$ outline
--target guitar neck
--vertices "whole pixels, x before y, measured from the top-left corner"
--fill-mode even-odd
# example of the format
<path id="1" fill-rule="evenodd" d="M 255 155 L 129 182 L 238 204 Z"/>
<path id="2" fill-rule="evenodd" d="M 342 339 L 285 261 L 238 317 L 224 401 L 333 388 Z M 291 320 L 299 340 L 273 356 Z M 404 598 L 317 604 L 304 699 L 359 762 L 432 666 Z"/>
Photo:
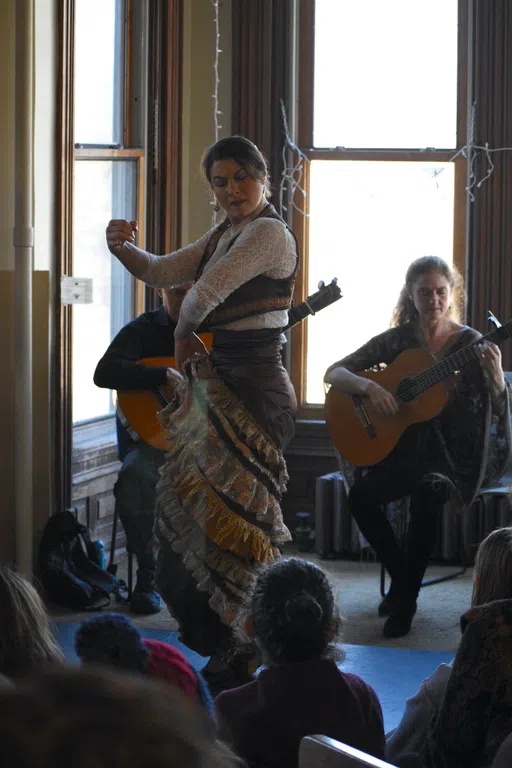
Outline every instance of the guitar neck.
<path id="1" fill-rule="evenodd" d="M 284 330 L 288 330 L 303 320 L 310 315 L 313 315 L 334 303 L 341 298 L 341 291 L 337 284 L 336 278 L 327 285 L 321 283 L 318 291 L 310 296 L 299 304 L 291 307 L 288 313 L 288 323 Z"/>
<path id="2" fill-rule="evenodd" d="M 284 330 L 288 330 L 299 323 L 309 315 L 313 313 L 307 302 L 302 302 L 298 305 L 294 306 L 289 310 L 288 315 L 288 324 Z"/>
<path id="3" fill-rule="evenodd" d="M 491 342 L 499 344 L 501 342 L 512 334 L 512 320 L 498 328 L 492 331 L 471 344 L 450 355 L 422 373 L 415 377 L 415 385 L 419 392 L 424 392 L 429 388 L 445 379 L 471 361 L 476 359 L 477 355 L 476 349 L 478 345 L 484 342 Z"/>

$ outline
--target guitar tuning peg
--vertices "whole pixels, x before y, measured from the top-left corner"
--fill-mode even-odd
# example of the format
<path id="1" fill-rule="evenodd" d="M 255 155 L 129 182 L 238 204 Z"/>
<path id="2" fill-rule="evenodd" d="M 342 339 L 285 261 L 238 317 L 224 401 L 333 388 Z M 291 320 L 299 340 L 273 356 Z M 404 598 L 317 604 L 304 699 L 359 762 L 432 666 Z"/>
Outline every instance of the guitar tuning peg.
<path id="1" fill-rule="evenodd" d="M 495 325 L 496 329 L 503 327 L 501 323 L 489 309 L 488 311 L 488 321 L 492 322 Z"/>
<path id="2" fill-rule="evenodd" d="M 337 285 L 338 281 L 337 277 L 334 277 L 331 282 L 332 285 Z"/>
<path id="3" fill-rule="evenodd" d="M 318 284 L 318 289 L 320 290 L 324 288 L 325 286 L 325 284 L 323 280 L 320 280 Z"/>

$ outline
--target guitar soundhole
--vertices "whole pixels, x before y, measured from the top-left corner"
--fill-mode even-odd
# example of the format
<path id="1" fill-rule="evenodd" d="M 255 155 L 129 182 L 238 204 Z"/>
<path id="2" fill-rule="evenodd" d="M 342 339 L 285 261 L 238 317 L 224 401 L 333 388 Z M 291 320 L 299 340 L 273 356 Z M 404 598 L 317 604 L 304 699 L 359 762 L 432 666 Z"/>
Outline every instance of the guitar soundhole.
<path id="1" fill-rule="evenodd" d="M 396 396 L 399 401 L 405 404 L 413 402 L 419 396 L 420 392 L 413 378 L 406 378 L 401 381 L 396 390 Z"/>

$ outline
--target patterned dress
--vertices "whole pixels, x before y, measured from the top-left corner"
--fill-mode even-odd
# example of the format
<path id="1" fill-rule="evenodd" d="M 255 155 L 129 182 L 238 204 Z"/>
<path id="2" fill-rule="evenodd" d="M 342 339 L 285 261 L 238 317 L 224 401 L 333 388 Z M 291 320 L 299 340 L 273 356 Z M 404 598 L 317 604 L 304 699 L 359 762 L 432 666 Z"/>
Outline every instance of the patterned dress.
<path id="1" fill-rule="evenodd" d="M 174 338 L 180 339 L 206 324 L 213 333 L 212 354 L 186 361 L 184 378 L 176 377 L 174 401 L 159 415 L 166 430 L 168 451 L 157 488 L 157 517 L 155 530 L 160 546 L 156 580 L 161 593 L 180 626 L 182 641 L 203 656 L 231 651 L 232 629 L 246 595 L 251 590 L 260 569 L 280 558 L 280 547 L 292 537 L 283 521 L 280 503 L 288 477 L 282 451 L 293 435 L 296 404 L 294 391 L 281 359 L 281 329 L 286 326 L 298 258 L 295 238 L 270 205 L 253 218 L 234 227 L 224 222 L 191 246 L 162 258 L 151 256 L 148 270 L 142 279 L 157 288 L 195 281 L 183 302 Z"/>

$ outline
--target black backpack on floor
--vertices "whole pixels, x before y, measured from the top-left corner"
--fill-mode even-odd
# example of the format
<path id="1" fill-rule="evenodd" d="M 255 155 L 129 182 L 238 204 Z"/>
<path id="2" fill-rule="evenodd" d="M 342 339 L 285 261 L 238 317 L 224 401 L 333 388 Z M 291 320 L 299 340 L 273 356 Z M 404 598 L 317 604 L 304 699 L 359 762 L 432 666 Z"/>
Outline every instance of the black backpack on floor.
<path id="1" fill-rule="evenodd" d="M 101 566 L 98 551 L 92 542 L 88 529 L 77 521 L 71 510 L 67 510 L 55 514 L 49 519 L 42 536 L 39 551 L 39 577 L 49 600 L 61 606 L 74 610 L 97 609 L 109 605 L 111 594 L 118 595 L 121 584 L 115 577 Z"/>

